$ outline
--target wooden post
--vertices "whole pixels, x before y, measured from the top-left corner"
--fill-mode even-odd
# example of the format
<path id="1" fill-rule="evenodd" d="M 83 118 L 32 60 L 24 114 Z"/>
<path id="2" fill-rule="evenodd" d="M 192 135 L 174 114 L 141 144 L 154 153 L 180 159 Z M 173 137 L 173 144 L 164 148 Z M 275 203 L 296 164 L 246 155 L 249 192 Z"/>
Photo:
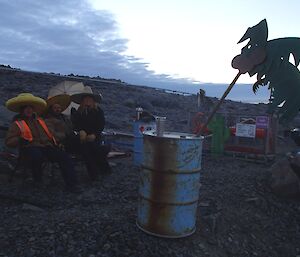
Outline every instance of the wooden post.
<path id="1" fill-rule="evenodd" d="M 220 106 L 235 84 L 239 77 L 239 76 L 243 73 L 239 71 L 239 72 L 228 87 L 226 91 L 225 91 L 223 95 L 220 99 L 216 106 L 214 108 L 207 120 L 206 123 L 205 123 L 197 134 L 197 136 L 200 136 L 211 120 Z"/>

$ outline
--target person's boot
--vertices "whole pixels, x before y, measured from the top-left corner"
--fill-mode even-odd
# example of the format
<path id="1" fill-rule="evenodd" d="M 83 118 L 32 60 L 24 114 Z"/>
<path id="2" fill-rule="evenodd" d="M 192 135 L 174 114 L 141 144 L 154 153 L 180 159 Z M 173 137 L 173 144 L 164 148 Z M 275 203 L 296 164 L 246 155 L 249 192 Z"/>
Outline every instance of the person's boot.
<path id="1" fill-rule="evenodd" d="M 39 171 L 34 171 L 33 169 L 32 174 L 33 180 L 32 182 L 34 183 L 32 183 L 35 188 L 43 188 L 44 185 L 43 180 L 42 173 Z"/>
<path id="2" fill-rule="evenodd" d="M 102 175 L 110 175 L 112 172 L 112 170 L 107 160 L 102 161 L 99 165 L 100 169 L 101 176 Z"/>
<path id="3" fill-rule="evenodd" d="M 87 169 L 89 177 L 91 181 L 97 181 L 99 178 L 99 173 L 96 166 L 97 165 L 93 165 L 89 164 L 88 166 L 87 164 Z"/>

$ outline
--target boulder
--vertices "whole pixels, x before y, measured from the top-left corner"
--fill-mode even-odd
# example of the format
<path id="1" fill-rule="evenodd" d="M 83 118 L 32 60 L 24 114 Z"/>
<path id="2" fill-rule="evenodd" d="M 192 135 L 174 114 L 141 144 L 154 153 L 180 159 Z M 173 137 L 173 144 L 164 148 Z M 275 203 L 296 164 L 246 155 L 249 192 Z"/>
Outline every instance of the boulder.
<path id="1" fill-rule="evenodd" d="M 271 187 L 274 193 L 279 196 L 291 198 L 298 197 L 300 196 L 300 180 L 293 170 L 288 159 L 284 159 L 277 161 L 271 168 Z"/>
<path id="2" fill-rule="evenodd" d="M 288 156 L 290 164 L 293 170 L 300 180 L 300 151 L 296 151 L 298 152 L 290 153 Z"/>

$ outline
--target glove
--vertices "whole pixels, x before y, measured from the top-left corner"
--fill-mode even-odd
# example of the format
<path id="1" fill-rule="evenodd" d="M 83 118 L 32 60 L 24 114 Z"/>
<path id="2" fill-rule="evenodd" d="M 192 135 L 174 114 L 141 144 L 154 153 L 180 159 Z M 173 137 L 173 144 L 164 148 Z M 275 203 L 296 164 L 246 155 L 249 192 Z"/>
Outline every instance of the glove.
<path id="1" fill-rule="evenodd" d="M 65 150 L 65 146 L 63 144 L 59 143 L 58 146 L 58 148 L 64 151 Z"/>
<path id="2" fill-rule="evenodd" d="M 87 133 L 83 130 L 80 130 L 79 132 L 80 142 L 85 142 L 87 137 Z"/>
<path id="3" fill-rule="evenodd" d="M 25 146 L 29 144 L 31 142 L 23 138 L 20 138 L 19 141 L 19 145 L 21 146 Z"/>
<path id="4" fill-rule="evenodd" d="M 70 113 L 71 111 L 71 115 L 73 115 L 77 112 L 76 108 L 72 107 Z"/>
<path id="5" fill-rule="evenodd" d="M 96 137 L 95 134 L 89 134 L 88 136 L 87 134 L 86 140 L 87 142 L 91 142 L 95 141 Z"/>

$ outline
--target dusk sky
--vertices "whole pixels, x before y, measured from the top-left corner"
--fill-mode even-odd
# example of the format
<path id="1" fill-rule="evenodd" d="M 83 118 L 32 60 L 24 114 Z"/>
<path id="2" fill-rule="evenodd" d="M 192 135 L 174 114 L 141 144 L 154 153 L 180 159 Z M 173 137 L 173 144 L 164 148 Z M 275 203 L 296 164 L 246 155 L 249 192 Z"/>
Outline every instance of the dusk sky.
<path id="1" fill-rule="evenodd" d="M 0 63 L 27 70 L 67 74 L 71 73 L 85 75 L 119 79 L 129 83 L 152 86 L 175 85 L 191 85 L 193 81 L 199 89 L 199 83 L 218 83 L 229 84 L 237 73 L 231 66 L 232 59 L 246 43 L 237 44 L 247 28 L 256 24 L 263 19 L 267 19 L 269 30 L 269 39 L 292 36 L 300 38 L 299 25 L 300 1 L 296 0 L 282 1 L 283 0 L 221 1 L 187 0 L 183 1 L 170 0 L 158 1 L 129 0 L 125 1 L 117 0 L 45 0 L 41 1 L 25 0 L 0 0 L 1 15 L 0 20 Z M 245 74 L 240 77 L 239 83 L 252 83 L 256 80 Z"/>

